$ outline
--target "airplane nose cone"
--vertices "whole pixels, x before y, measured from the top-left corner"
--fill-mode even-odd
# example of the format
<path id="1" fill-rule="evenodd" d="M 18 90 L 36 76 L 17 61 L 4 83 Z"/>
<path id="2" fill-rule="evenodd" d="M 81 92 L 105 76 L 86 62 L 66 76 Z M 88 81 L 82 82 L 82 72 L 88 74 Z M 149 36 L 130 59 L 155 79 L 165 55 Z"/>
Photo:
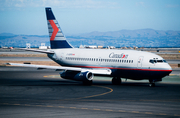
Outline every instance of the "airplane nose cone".
<path id="1" fill-rule="evenodd" d="M 167 75 L 169 75 L 172 71 L 172 69 L 170 65 L 168 63 L 167 66 Z"/>
<path id="2" fill-rule="evenodd" d="M 163 70 L 161 70 L 155 74 L 154 73 L 154 77 L 161 78 L 162 78 L 169 75 L 172 71 L 172 69 L 170 65 L 168 64 L 163 64 L 165 65 L 161 65 L 162 69 Z"/>
<path id="3" fill-rule="evenodd" d="M 169 71 L 170 70 L 172 70 L 171 66 L 168 64 Z"/>

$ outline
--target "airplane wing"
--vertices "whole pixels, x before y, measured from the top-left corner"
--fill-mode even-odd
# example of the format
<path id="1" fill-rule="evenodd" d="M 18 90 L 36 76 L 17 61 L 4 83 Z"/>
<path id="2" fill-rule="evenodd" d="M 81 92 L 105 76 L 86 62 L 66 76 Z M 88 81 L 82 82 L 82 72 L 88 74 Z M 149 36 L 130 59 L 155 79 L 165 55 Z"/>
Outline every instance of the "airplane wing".
<path id="1" fill-rule="evenodd" d="M 27 67 L 31 67 L 39 69 L 51 69 L 62 70 L 66 70 L 75 71 L 84 72 L 88 71 L 94 74 L 101 75 L 110 75 L 111 74 L 111 70 L 109 69 L 101 69 L 87 68 L 83 68 L 71 67 L 57 66 L 52 66 L 40 65 L 26 64 L 12 63 L 5 63 L 8 65 L 16 66 Z"/>
<path id="2" fill-rule="evenodd" d="M 45 53 L 54 54 L 54 51 L 48 50 L 40 50 L 34 49 L 22 48 L 17 48 L 15 49 L 20 50 L 31 51 L 36 52 Z"/>

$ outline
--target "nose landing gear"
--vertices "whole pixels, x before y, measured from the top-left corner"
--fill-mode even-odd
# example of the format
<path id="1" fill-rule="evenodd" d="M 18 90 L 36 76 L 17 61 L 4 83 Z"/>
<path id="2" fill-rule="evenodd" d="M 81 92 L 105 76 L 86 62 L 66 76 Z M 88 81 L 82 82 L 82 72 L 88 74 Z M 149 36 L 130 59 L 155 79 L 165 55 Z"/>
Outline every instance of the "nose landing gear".
<path id="1" fill-rule="evenodd" d="M 155 82 L 150 82 L 149 85 L 151 87 L 155 87 Z"/>
<path id="2" fill-rule="evenodd" d="M 149 79 L 149 86 L 151 87 L 155 87 L 155 82 L 160 81 L 162 81 L 162 78 L 158 79 Z"/>

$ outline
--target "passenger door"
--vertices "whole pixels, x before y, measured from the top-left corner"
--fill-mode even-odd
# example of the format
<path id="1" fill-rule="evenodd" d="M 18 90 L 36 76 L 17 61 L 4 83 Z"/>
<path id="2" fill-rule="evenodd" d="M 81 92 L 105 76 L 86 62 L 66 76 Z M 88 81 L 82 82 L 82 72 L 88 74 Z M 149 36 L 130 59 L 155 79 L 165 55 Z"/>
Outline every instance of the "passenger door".
<path id="1" fill-rule="evenodd" d="M 143 56 L 141 56 L 138 58 L 137 67 L 137 68 L 141 69 L 142 68 Z"/>
<path id="2" fill-rule="evenodd" d="M 60 61 L 62 61 L 64 60 L 64 54 L 63 51 L 60 55 L 60 59 L 59 57 Z"/>

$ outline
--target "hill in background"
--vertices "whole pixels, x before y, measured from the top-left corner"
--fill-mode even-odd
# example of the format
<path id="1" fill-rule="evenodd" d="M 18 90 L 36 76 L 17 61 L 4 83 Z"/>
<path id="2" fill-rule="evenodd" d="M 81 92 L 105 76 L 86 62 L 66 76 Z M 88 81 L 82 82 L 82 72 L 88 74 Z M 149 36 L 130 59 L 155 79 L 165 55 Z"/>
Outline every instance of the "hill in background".
<path id="1" fill-rule="evenodd" d="M 148 29 L 140 29 L 138 30 L 122 30 L 118 31 L 100 32 L 94 32 L 78 35 L 70 35 L 66 36 L 67 40 L 75 47 L 79 47 L 81 45 L 98 45 L 106 47 L 106 46 L 125 47 L 131 47 L 135 46 L 140 47 L 180 47 L 180 31 L 167 31 Z M 41 43 L 45 43 L 47 47 L 48 46 L 50 45 L 49 40 L 49 36 L 47 35 L 16 35 L 9 33 L 4 33 L 0 34 L 0 46 L 15 47 L 26 47 L 26 43 L 31 43 L 31 47 L 37 47 L 41 45 Z"/>

